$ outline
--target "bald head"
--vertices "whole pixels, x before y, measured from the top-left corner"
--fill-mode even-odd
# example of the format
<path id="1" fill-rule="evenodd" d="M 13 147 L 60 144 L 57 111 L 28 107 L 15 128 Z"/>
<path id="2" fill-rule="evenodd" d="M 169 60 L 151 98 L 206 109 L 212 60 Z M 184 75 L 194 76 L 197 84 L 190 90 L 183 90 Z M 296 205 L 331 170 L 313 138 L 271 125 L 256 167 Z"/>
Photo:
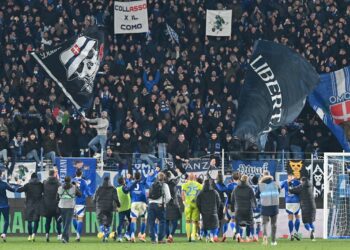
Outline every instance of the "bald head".
<path id="1" fill-rule="evenodd" d="M 196 180 L 196 178 L 195 174 L 191 173 L 188 175 L 188 180 L 192 181 Z"/>

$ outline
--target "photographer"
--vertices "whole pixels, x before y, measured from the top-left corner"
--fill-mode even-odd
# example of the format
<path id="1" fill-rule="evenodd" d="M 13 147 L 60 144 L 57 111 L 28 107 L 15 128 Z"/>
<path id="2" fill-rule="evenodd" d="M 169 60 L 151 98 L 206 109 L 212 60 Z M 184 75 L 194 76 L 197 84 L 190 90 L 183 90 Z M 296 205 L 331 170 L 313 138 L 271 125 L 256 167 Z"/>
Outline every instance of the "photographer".
<path id="1" fill-rule="evenodd" d="M 58 188 L 58 195 L 60 199 L 59 202 L 58 207 L 60 208 L 62 219 L 63 232 L 62 237 L 62 243 L 68 243 L 69 241 L 69 236 L 71 229 L 72 220 L 74 211 L 75 203 L 75 198 L 81 196 L 81 193 L 77 187 L 75 182 L 71 182 L 71 178 L 67 175 L 64 180 L 64 184 Z"/>

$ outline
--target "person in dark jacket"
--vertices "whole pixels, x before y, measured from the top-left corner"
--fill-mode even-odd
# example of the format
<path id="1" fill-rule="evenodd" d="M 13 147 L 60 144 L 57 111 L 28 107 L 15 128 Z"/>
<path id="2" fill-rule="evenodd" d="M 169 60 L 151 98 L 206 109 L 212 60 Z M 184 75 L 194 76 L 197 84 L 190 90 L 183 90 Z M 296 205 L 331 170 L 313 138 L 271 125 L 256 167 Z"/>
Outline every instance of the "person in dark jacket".
<path id="1" fill-rule="evenodd" d="M 177 228 L 178 224 L 178 222 L 181 218 L 182 216 L 180 208 L 180 203 L 181 197 L 178 195 L 177 190 L 177 186 L 180 180 L 180 176 L 176 171 L 172 170 L 168 170 L 166 173 L 167 179 L 167 183 L 169 187 L 170 193 L 172 198 L 171 199 L 167 205 L 166 212 L 166 232 L 167 240 L 168 244 L 173 242 L 173 237 Z"/>
<path id="2" fill-rule="evenodd" d="M 147 162 L 151 167 L 152 168 L 154 168 L 154 163 L 151 158 L 152 148 L 152 143 L 151 132 L 150 130 L 146 130 L 143 132 L 143 136 L 139 138 L 139 142 L 138 144 L 141 155 L 140 156 L 140 160 L 143 160 Z"/>
<path id="3" fill-rule="evenodd" d="M 55 170 L 50 170 L 49 173 L 49 177 L 43 183 L 43 200 L 44 208 L 43 215 L 45 216 L 46 220 L 45 227 L 46 237 L 46 241 L 49 242 L 49 236 L 52 218 L 55 218 L 56 223 L 56 227 L 58 235 L 58 240 L 61 240 L 61 219 L 58 207 L 58 196 L 57 192 L 60 185 L 60 184 L 57 178 Z"/>
<path id="4" fill-rule="evenodd" d="M 189 145 L 188 141 L 185 140 L 185 136 L 183 133 L 179 133 L 177 141 L 173 143 L 171 151 L 173 156 L 175 165 L 177 169 L 179 169 L 182 174 L 185 174 L 186 170 L 184 169 L 182 165 L 183 163 L 187 163 L 189 162 L 188 157 L 189 159 Z"/>
<path id="5" fill-rule="evenodd" d="M 38 165 L 40 161 L 39 155 L 40 149 L 39 143 L 36 137 L 35 133 L 31 132 L 33 133 L 30 133 L 28 138 L 24 145 L 24 147 L 26 154 L 26 159 L 30 160 L 34 158 L 34 159 Z"/>
<path id="6" fill-rule="evenodd" d="M 196 127 L 196 132 L 194 136 L 191 141 L 191 150 L 194 158 L 205 156 L 203 155 L 206 155 L 206 151 L 205 151 L 207 146 L 208 140 L 203 131 L 199 126 L 197 129 Z"/>
<path id="7" fill-rule="evenodd" d="M 60 147 L 60 151 L 63 157 L 71 157 L 73 156 L 73 152 L 76 144 L 76 138 L 72 132 L 72 128 L 67 126 L 61 136 L 60 141 L 59 139 Z"/>
<path id="8" fill-rule="evenodd" d="M 115 211 L 116 207 L 120 207 L 120 203 L 118 197 L 116 189 L 111 185 L 109 177 L 105 177 L 102 185 L 98 187 L 93 200 L 96 206 L 96 212 L 100 226 L 100 231 L 98 235 L 99 238 L 103 238 L 103 242 L 106 242 L 108 238 L 113 217 L 113 212 Z"/>
<path id="9" fill-rule="evenodd" d="M 5 131 L 3 130 L 1 130 L 0 133 L 0 159 L 2 159 L 3 160 L 5 165 L 7 164 L 8 160 L 8 153 L 9 143 L 7 135 Z"/>
<path id="10" fill-rule="evenodd" d="M 283 157 L 287 159 L 289 158 L 290 144 L 290 137 L 288 133 L 287 132 L 287 128 L 283 127 L 281 130 L 280 134 L 277 136 L 276 143 L 277 155 L 277 159 L 282 159 Z"/>
<path id="11" fill-rule="evenodd" d="M 26 199 L 25 204 L 25 218 L 28 222 L 28 241 L 35 241 L 35 236 L 37 232 L 38 227 L 40 218 L 41 208 L 43 193 L 43 185 L 38 178 L 37 173 L 32 173 L 29 182 L 22 187 L 18 188 L 16 192 L 25 192 Z"/>
<path id="12" fill-rule="evenodd" d="M 89 155 L 89 148 L 88 144 L 91 140 L 92 138 L 90 134 L 88 133 L 87 132 L 85 127 L 83 126 L 81 126 L 78 136 L 77 145 L 78 143 L 79 153 L 80 157 L 88 157 Z"/>
<path id="13" fill-rule="evenodd" d="M 220 208 L 221 200 L 218 192 L 215 190 L 213 181 L 212 179 L 208 179 L 204 181 L 203 189 L 199 193 L 196 200 L 197 206 L 202 216 L 203 223 L 202 225 L 205 236 L 208 230 L 210 230 L 210 242 L 218 242 L 217 231 L 219 227 L 219 222 L 218 211 Z"/>
<path id="14" fill-rule="evenodd" d="M 15 192 L 15 189 L 7 183 L 2 180 L 2 170 L 0 170 L 0 217 L 2 213 L 4 219 L 3 230 L 1 237 L 5 243 L 6 241 L 6 236 L 9 224 L 9 207 L 8 200 L 6 192 L 7 190 L 13 192 Z"/>
<path id="15" fill-rule="evenodd" d="M 133 141 L 132 141 L 130 133 L 126 131 L 124 131 L 118 147 L 117 146 L 117 151 L 120 155 L 120 157 L 122 160 L 122 164 L 127 166 L 128 172 L 128 173 L 132 175 L 132 163 L 133 145 Z"/>
<path id="16" fill-rule="evenodd" d="M 314 187 L 306 177 L 302 177 L 301 182 L 301 184 L 295 187 L 291 186 L 289 186 L 289 192 L 295 194 L 299 194 L 300 198 L 300 202 L 302 214 L 302 220 L 307 230 L 310 231 L 310 238 L 315 241 L 314 233 L 315 229 L 314 224 L 316 212 L 316 207 L 314 195 Z"/>
<path id="17" fill-rule="evenodd" d="M 212 155 L 213 155 L 217 156 L 221 154 L 221 150 L 222 146 L 220 139 L 218 136 L 219 135 L 215 132 L 214 131 L 211 135 L 210 140 L 209 139 L 207 150 L 207 154 Z"/>
<path id="18" fill-rule="evenodd" d="M 231 200 L 231 207 L 234 207 L 235 212 L 236 228 L 237 232 L 236 238 L 237 242 L 241 242 L 242 240 L 240 233 L 240 226 L 243 230 L 242 236 L 245 235 L 244 230 L 248 227 L 253 223 L 253 209 L 257 206 L 255 196 L 253 189 L 249 186 L 248 181 L 248 175 L 243 175 L 238 185 L 232 193 Z M 248 231 L 246 235 L 249 235 Z"/>
<path id="19" fill-rule="evenodd" d="M 55 158 L 57 157 L 55 156 L 60 154 L 59 151 L 58 143 L 55 137 L 55 133 L 52 131 L 50 131 L 47 136 L 45 135 L 43 140 L 43 144 L 42 144 L 44 151 L 44 156 L 50 159 L 53 164 L 55 164 Z"/>
<path id="20" fill-rule="evenodd" d="M 266 246 L 268 242 L 267 237 L 267 224 L 271 218 L 271 245 L 277 245 L 276 238 L 277 222 L 277 218 L 279 210 L 279 195 L 280 189 L 278 185 L 268 171 L 264 171 L 263 175 L 259 183 L 258 189 L 255 196 L 259 199 L 260 197 L 261 209 L 261 213 L 263 220 L 263 244 Z"/>

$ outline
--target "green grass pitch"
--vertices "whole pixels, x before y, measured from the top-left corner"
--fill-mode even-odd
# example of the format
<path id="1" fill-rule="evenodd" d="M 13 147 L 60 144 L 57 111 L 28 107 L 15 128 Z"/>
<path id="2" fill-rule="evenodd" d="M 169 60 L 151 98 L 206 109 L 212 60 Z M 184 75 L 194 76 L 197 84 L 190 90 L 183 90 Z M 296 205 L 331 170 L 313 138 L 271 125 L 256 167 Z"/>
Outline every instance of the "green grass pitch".
<path id="1" fill-rule="evenodd" d="M 25 237 L 8 237 L 7 242 L 6 243 L 0 242 L 0 249 L 21 250 L 62 250 L 66 249 L 83 250 L 113 250 L 117 249 L 130 250 L 153 250 L 157 249 L 178 250 L 210 250 L 214 249 L 221 250 L 228 250 L 273 249 L 300 250 L 327 250 L 350 249 L 350 240 L 325 240 L 319 239 L 315 242 L 313 242 L 309 239 L 304 239 L 300 242 L 294 241 L 292 242 L 285 239 L 280 239 L 277 246 L 271 246 L 269 245 L 266 247 L 261 244 L 261 241 L 257 243 L 237 243 L 230 240 L 224 243 L 208 243 L 199 241 L 192 243 L 186 242 L 186 238 L 175 238 L 175 243 L 171 244 L 155 245 L 151 244 L 149 241 L 145 243 L 140 242 L 132 243 L 119 243 L 111 241 L 107 243 L 103 243 L 96 237 L 83 237 L 81 243 L 72 242 L 67 244 L 63 244 L 57 241 L 53 236 L 50 242 L 47 244 L 44 237 L 39 235 L 34 243 L 32 242 L 28 242 Z M 74 236 L 70 239 L 74 241 Z"/>

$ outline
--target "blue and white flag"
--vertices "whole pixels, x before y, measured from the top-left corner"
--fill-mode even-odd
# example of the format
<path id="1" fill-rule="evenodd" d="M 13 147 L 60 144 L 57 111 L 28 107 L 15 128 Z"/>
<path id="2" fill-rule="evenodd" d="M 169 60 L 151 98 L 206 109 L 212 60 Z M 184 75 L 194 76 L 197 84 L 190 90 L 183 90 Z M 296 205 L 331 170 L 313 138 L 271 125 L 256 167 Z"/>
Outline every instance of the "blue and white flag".
<path id="1" fill-rule="evenodd" d="M 169 41 L 171 41 L 173 43 L 179 44 L 179 37 L 175 30 L 170 26 L 171 25 L 166 24 L 166 32 L 165 30 L 166 35 L 170 36 L 169 37 Z"/>
<path id="2" fill-rule="evenodd" d="M 346 136 L 348 128 L 350 128 L 350 79 L 350 67 L 346 67 L 340 70 L 326 74 L 322 74 L 320 77 L 320 82 L 313 92 L 309 95 L 308 100 L 310 105 L 335 136 L 346 152 L 350 152 L 349 138 Z"/>

